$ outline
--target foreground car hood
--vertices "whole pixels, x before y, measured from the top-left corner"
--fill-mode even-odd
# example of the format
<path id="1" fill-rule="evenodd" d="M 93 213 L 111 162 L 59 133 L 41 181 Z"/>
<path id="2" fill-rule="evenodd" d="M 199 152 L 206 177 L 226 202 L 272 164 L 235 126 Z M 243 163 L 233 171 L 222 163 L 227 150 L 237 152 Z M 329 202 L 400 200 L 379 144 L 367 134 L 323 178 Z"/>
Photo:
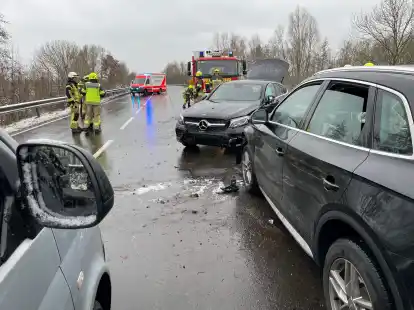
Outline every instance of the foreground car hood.
<path id="1" fill-rule="evenodd" d="M 250 114 L 260 106 L 260 101 L 255 101 L 243 103 L 239 102 L 217 102 L 217 103 L 205 100 L 194 105 L 190 108 L 186 110 L 182 113 L 183 117 L 202 118 L 206 118 L 225 119 L 225 120 L 243 116 Z"/>

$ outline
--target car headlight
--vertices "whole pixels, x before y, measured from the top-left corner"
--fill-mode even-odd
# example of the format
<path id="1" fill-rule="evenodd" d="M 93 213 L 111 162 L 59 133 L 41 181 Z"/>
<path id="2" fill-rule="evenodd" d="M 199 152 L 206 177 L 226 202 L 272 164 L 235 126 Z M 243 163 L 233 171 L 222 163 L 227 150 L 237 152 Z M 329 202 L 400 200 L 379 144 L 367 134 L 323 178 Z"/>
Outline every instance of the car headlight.
<path id="1" fill-rule="evenodd" d="M 182 125 L 184 125 L 184 119 L 183 115 L 180 115 L 179 120 L 178 118 L 178 123 Z"/>
<path id="2" fill-rule="evenodd" d="M 230 123 L 229 127 L 232 128 L 240 127 L 246 125 L 248 122 L 250 117 L 248 116 L 244 116 L 242 117 L 236 118 L 231 120 Z"/>

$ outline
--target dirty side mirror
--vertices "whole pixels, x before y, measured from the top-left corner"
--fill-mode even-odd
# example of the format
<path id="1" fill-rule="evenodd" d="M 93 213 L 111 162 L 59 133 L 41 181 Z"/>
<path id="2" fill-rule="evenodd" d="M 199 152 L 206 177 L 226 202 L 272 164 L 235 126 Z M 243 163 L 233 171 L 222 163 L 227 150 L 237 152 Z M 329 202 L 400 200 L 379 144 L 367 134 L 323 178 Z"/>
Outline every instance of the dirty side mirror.
<path id="1" fill-rule="evenodd" d="M 272 95 L 270 95 L 266 97 L 264 101 L 265 106 L 266 105 L 274 103 L 276 97 Z"/>
<path id="2" fill-rule="evenodd" d="M 269 116 L 268 112 L 265 108 L 261 108 L 257 110 L 251 115 L 250 122 L 253 124 L 266 124 L 268 121 L 268 116 Z"/>
<path id="3" fill-rule="evenodd" d="M 92 227 L 100 223 L 112 208 L 114 203 L 114 191 L 106 174 L 101 166 L 91 153 L 79 147 L 57 141 L 41 140 L 33 140 L 19 145 L 17 149 L 17 161 L 21 186 L 21 196 L 25 198 L 30 212 L 41 225 L 49 228 L 76 229 Z"/>

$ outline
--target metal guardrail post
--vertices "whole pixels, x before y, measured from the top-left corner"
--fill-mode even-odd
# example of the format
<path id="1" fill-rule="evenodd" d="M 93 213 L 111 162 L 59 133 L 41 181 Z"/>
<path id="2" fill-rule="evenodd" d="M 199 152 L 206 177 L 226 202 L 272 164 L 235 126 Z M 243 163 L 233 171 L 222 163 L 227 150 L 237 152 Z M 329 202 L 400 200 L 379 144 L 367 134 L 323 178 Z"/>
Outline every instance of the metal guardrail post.
<path id="1" fill-rule="evenodd" d="M 20 103 L 0 106 L 0 115 L 7 114 L 19 111 L 28 109 L 35 108 L 36 110 L 37 117 L 40 117 L 40 112 L 39 108 L 45 106 L 57 104 L 62 103 L 66 103 L 66 97 L 57 97 L 55 98 L 51 98 Z M 129 90 L 129 86 L 124 88 L 119 88 L 106 91 L 110 98 L 115 95 L 120 95 L 127 94 Z"/>

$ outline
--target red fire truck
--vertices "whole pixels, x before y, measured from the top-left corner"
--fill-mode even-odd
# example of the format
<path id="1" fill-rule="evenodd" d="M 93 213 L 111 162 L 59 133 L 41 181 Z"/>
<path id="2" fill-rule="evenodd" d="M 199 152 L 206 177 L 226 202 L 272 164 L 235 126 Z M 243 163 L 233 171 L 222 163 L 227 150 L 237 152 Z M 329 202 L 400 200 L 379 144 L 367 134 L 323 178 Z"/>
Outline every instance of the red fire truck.
<path id="1" fill-rule="evenodd" d="M 247 68 L 246 61 L 233 56 L 233 52 L 207 51 L 194 51 L 193 54 L 192 59 L 187 65 L 187 75 L 191 77 L 194 84 L 196 80 L 196 74 L 198 71 L 202 72 L 202 76 L 204 84 L 209 81 L 211 86 L 211 78 L 215 69 L 219 69 L 221 77 L 226 81 L 244 79 L 247 72 Z M 208 89 L 204 91 L 209 92 Z"/>

